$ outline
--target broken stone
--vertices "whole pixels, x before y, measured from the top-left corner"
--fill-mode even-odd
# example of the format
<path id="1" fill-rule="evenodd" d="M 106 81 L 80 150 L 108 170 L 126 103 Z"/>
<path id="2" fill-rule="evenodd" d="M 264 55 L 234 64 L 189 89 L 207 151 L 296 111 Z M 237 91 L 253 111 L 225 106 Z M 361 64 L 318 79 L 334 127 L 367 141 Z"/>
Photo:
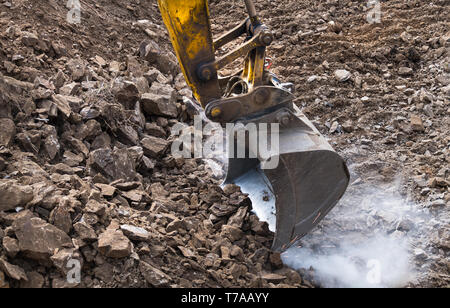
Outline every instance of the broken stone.
<path id="1" fill-rule="evenodd" d="M 135 83 L 128 81 L 124 81 L 122 86 L 118 92 L 116 94 L 116 99 L 128 110 L 133 110 L 135 106 L 135 103 L 138 101 L 139 97 L 139 91 Z"/>
<path id="2" fill-rule="evenodd" d="M 400 67 L 398 71 L 398 73 L 399 75 L 404 77 L 411 76 L 413 73 L 413 69 L 408 67 Z"/>
<path id="3" fill-rule="evenodd" d="M 121 225 L 120 228 L 127 237 L 132 240 L 139 241 L 145 241 L 149 239 L 150 235 L 150 233 L 146 230 L 142 228 L 129 225 Z"/>
<path id="4" fill-rule="evenodd" d="M 243 236 L 243 231 L 240 229 L 234 226 L 228 225 L 223 225 L 222 227 L 221 236 L 225 238 L 227 238 L 232 242 L 234 242 L 240 240 Z"/>
<path id="5" fill-rule="evenodd" d="M 42 261 L 48 261 L 49 259 L 54 253 L 56 249 L 60 249 L 66 247 L 72 247 L 72 242 L 70 237 L 65 233 L 56 227 L 39 218 L 34 217 L 30 219 L 25 218 L 23 219 L 16 219 L 12 225 L 19 243 L 20 251 L 28 257 L 35 260 Z"/>
<path id="6" fill-rule="evenodd" d="M 94 169 L 102 174 L 108 178 L 114 180 L 122 179 L 127 180 L 132 180 L 136 177 L 135 166 L 134 162 L 131 156 L 126 149 L 116 149 L 113 151 L 107 148 L 103 148 L 94 151 L 90 153 L 89 159 L 87 163 L 90 169 Z"/>
<path id="7" fill-rule="evenodd" d="M 27 273 L 28 281 L 21 281 L 20 286 L 22 288 L 30 289 L 31 288 L 36 289 L 40 289 L 44 286 L 45 280 L 43 276 L 39 273 L 35 271 L 32 271 Z"/>
<path id="8" fill-rule="evenodd" d="M 76 82 L 72 82 L 63 86 L 59 89 L 59 94 L 66 96 L 72 96 L 76 95 L 79 90 L 81 89 L 81 85 L 80 84 Z"/>
<path id="9" fill-rule="evenodd" d="M 144 93 L 141 97 L 141 101 L 142 107 L 145 112 L 150 115 L 155 115 L 168 117 L 175 118 L 178 116 L 178 110 L 176 104 L 177 95 L 175 90 L 171 86 L 158 83 L 154 82 L 152 85 L 149 93 Z"/>
<path id="10" fill-rule="evenodd" d="M 10 258 L 14 258 L 20 251 L 19 245 L 17 240 L 10 237 L 4 237 L 3 240 L 2 244 L 7 254 Z"/>
<path id="11" fill-rule="evenodd" d="M 195 258 L 195 254 L 188 248 L 182 246 L 178 246 L 179 251 L 180 250 L 184 257 L 189 258 Z"/>
<path id="12" fill-rule="evenodd" d="M 26 274 L 24 270 L 18 266 L 14 265 L 13 265 L 9 263 L 3 259 L 0 258 L 0 269 L 9 277 L 13 279 L 18 281 L 23 280 L 27 281 L 28 279 Z"/>
<path id="13" fill-rule="evenodd" d="M 72 227 L 72 219 L 69 211 L 66 207 L 62 206 L 57 206 L 52 212 L 50 216 L 50 222 L 58 228 L 65 232 L 65 233 L 69 233 L 71 231 Z"/>
<path id="14" fill-rule="evenodd" d="M 5 118 L 1 118 L 0 121 L 0 146 L 4 146 L 8 147 L 13 139 L 16 133 L 16 128 L 14 123 L 11 119 Z"/>
<path id="15" fill-rule="evenodd" d="M 71 76 L 73 81 L 78 81 L 82 79 L 85 75 L 86 71 L 86 66 L 84 62 L 80 59 L 71 59 L 67 64 L 67 68 Z"/>
<path id="16" fill-rule="evenodd" d="M 184 228 L 184 222 L 178 219 L 176 219 L 172 221 L 172 222 L 167 225 L 166 230 L 168 233 L 179 230 Z"/>
<path id="17" fill-rule="evenodd" d="M 85 242 L 92 242 L 97 240 L 97 235 L 93 228 L 91 226 L 84 222 L 77 222 L 73 227 L 76 232 L 81 240 Z"/>
<path id="18" fill-rule="evenodd" d="M 444 188 L 449 186 L 449 183 L 443 178 L 439 177 L 435 177 L 431 179 L 430 178 L 429 184 L 428 186 L 432 188 L 441 187 L 443 187 Z"/>
<path id="19" fill-rule="evenodd" d="M 0 289 L 9 288 L 9 284 L 6 282 L 4 273 L 1 270 L 0 273 Z"/>
<path id="20" fill-rule="evenodd" d="M 67 118 L 68 118 L 71 116 L 72 112 L 72 110 L 69 103 L 65 97 L 62 95 L 58 94 L 52 96 L 52 99 L 55 104 L 60 112 Z"/>
<path id="21" fill-rule="evenodd" d="M 81 255 L 78 250 L 76 250 L 72 248 L 68 249 L 62 249 L 55 253 L 51 258 L 54 267 L 58 269 L 62 275 L 67 276 L 68 272 L 74 267 L 72 266 L 68 266 L 68 262 L 77 260 L 76 261 L 80 262 L 80 266 L 82 263 L 82 259 Z"/>
<path id="22" fill-rule="evenodd" d="M 129 125 L 125 125 L 118 128 L 117 134 L 120 142 L 124 144 L 133 146 L 138 144 L 139 142 L 139 136 L 135 129 Z"/>
<path id="23" fill-rule="evenodd" d="M 145 130 L 146 134 L 159 138 L 166 138 L 167 136 L 165 130 L 156 124 L 154 123 L 146 123 L 145 126 Z"/>
<path id="24" fill-rule="evenodd" d="M 152 158 L 158 158 L 163 155 L 168 148 L 170 144 L 170 142 L 164 139 L 159 138 L 151 136 L 148 136 L 140 141 L 144 150 L 145 155 Z"/>
<path id="25" fill-rule="evenodd" d="M 25 31 L 22 31 L 22 38 L 21 40 L 24 45 L 30 47 L 35 47 L 39 44 L 39 40 L 38 36 L 33 33 Z"/>
<path id="26" fill-rule="evenodd" d="M 283 267 L 284 265 L 281 258 L 281 254 L 277 252 L 274 252 L 270 254 L 269 259 L 273 267 L 276 267 L 274 268 L 279 269 Z"/>
<path id="27" fill-rule="evenodd" d="M 349 71 L 345 70 L 336 70 L 334 73 L 336 79 L 341 82 L 345 82 L 345 81 L 349 80 L 352 74 Z"/>
<path id="28" fill-rule="evenodd" d="M 410 120 L 412 130 L 417 132 L 421 132 L 425 131 L 425 128 L 422 120 L 419 116 L 413 115 Z"/>
<path id="29" fill-rule="evenodd" d="M 144 277 L 147 282 L 153 287 L 158 288 L 167 287 L 169 284 L 171 280 L 169 276 L 160 270 L 143 261 L 140 261 L 139 268 L 141 273 Z"/>
<path id="30" fill-rule="evenodd" d="M 109 229 L 100 235 L 98 242 L 98 250 L 104 255 L 111 258 L 124 258 L 130 256 L 132 251 L 132 244 L 129 240 L 123 233 L 122 231 L 118 230 L 113 230 Z"/>
<path id="31" fill-rule="evenodd" d="M 14 209 L 17 207 L 24 206 L 31 201 L 32 201 L 34 196 L 32 186 L 22 186 L 18 185 L 13 181 L 0 181 L 0 211 L 6 211 Z"/>
<path id="32" fill-rule="evenodd" d="M 117 189 L 114 187 L 106 184 L 102 184 L 98 183 L 99 184 L 95 184 L 99 189 L 100 187 L 103 196 L 108 198 L 112 198 L 116 192 Z"/>
<path id="33" fill-rule="evenodd" d="M 286 276 L 281 275 L 273 273 L 265 273 L 260 277 L 270 283 L 274 283 L 277 284 L 283 282 L 285 279 L 286 281 Z"/>

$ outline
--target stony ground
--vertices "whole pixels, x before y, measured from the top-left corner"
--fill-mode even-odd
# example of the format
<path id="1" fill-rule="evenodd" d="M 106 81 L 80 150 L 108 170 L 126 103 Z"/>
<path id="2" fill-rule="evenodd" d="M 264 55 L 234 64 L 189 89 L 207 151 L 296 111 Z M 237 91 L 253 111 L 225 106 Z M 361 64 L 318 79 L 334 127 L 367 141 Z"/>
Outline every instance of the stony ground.
<path id="1" fill-rule="evenodd" d="M 183 80 L 163 29 L 155 1 L 82 1 L 82 24 L 73 26 L 66 21 L 67 8 L 58 0 L 8 0 L 0 5 L 0 287 L 166 287 L 311 287 L 314 279 L 283 266 L 280 256 L 269 252 L 272 235 L 251 211 L 251 201 L 233 185 L 222 189 L 201 160 L 174 159 L 170 154 L 170 128 L 180 122 L 190 123 L 194 112 L 183 103 L 183 98 L 192 96 Z M 297 85 L 297 103 L 352 166 L 359 182 L 389 182 L 400 175 L 403 180 L 401 192 L 431 211 L 438 222 L 433 239 L 427 244 L 433 254 L 432 272 L 416 286 L 448 286 L 449 260 L 449 175 L 449 42 L 448 1 L 382 1 L 382 19 L 380 24 L 368 24 L 365 2 L 357 1 L 257 1 L 257 8 L 278 39 L 270 51 L 275 73 Z M 242 1 L 210 1 L 216 35 L 244 18 Z M 82 266 L 80 284 L 66 282 L 71 260 L 79 260 Z"/>

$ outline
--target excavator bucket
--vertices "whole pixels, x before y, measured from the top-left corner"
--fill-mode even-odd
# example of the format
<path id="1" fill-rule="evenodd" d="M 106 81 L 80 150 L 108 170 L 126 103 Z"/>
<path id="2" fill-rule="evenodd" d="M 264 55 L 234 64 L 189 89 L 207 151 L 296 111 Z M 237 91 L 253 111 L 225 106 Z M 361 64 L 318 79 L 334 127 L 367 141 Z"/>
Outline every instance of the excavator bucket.
<path id="1" fill-rule="evenodd" d="M 249 143 L 245 143 L 247 158 L 236 158 L 239 146 L 236 141 L 236 136 L 233 131 L 228 139 L 232 148 L 233 156 L 228 161 L 228 171 L 225 183 L 233 183 L 241 186 L 242 191 L 249 194 L 253 204 L 253 208 L 261 219 L 268 221 L 271 228 L 275 235 L 272 250 L 281 252 L 287 249 L 317 225 L 339 201 L 345 192 L 349 182 L 349 173 L 344 161 L 331 147 L 325 139 L 312 124 L 294 105 L 292 109 L 287 109 L 263 116 L 258 119 L 252 119 L 247 123 L 274 123 L 281 113 L 290 120 L 273 133 L 279 134 L 278 145 L 271 143 L 272 138 L 270 131 L 267 137 L 269 150 L 269 154 L 264 157 L 258 154 L 256 159 L 251 153 L 256 153 L 257 149 L 249 149 Z"/>
<path id="2" fill-rule="evenodd" d="M 349 180 L 349 174 L 344 161 L 332 148 L 308 120 L 292 103 L 294 99 L 290 85 L 281 83 L 266 67 L 266 48 L 272 43 L 274 36 L 258 17 L 252 0 L 244 0 L 249 17 L 230 31 L 224 34 L 214 41 L 211 32 L 210 14 L 207 0 L 158 0 L 160 11 L 186 80 L 197 100 L 205 110 L 206 116 L 212 121 L 225 125 L 238 123 L 244 126 L 254 127 L 258 125 L 257 136 L 240 143 L 235 130 L 231 130 L 228 144 L 230 148 L 226 183 L 235 183 L 241 186 L 243 191 L 250 194 L 255 209 L 260 218 L 269 220 L 275 218 L 272 227 L 275 232 L 273 251 L 284 251 L 319 223 L 345 193 Z M 218 71 L 241 57 L 245 57 L 245 68 L 233 76 L 219 78 Z M 216 58 L 216 53 L 220 48 L 245 35 L 244 43 L 222 56 Z M 264 124 L 275 125 L 278 129 L 261 134 Z"/>

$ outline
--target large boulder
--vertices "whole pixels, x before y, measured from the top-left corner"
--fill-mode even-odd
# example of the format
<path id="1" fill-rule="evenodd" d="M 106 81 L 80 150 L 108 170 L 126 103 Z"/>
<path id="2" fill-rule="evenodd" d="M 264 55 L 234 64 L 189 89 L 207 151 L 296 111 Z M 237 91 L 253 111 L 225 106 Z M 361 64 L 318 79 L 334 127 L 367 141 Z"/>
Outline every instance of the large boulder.
<path id="1" fill-rule="evenodd" d="M 71 248 L 73 245 L 70 237 L 63 231 L 39 218 L 35 217 L 30 218 L 26 216 L 16 219 L 13 224 L 13 229 L 18 240 L 20 251 L 29 258 L 39 261 L 49 262 L 52 255 L 58 250 L 64 248 Z"/>

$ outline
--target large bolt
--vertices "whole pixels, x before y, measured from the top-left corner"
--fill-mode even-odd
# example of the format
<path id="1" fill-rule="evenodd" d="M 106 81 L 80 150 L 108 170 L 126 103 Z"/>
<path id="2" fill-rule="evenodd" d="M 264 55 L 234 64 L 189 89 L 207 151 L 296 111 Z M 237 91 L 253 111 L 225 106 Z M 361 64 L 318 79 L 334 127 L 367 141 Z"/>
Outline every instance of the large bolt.
<path id="1" fill-rule="evenodd" d="M 260 39 L 260 43 L 264 45 L 264 46 L 268 46 L 273 42 L 274 38 L 272 33 L 270 32 L 263 32 L 261 35 Z"/>
<path id="2" fill-rule="evenodd" d="M 221 115 L 222 111 L 220 107 L 215 107 L 214 108 L 213 107 L 211 111 L 211 115 L 214 119 L 215 118 Z"/>
<path id="3" fill-rule="evenodd" d="M 208 66 L 204 66 L 200 68 L 199 72 L 199 76 L 201 80 L 206 81 L 210 81 L 213 77 L 213 70 Z"/>
<path id="4" fill-rule="evenodd" d="M 277 117 L 278 122 L 283 126 L 286 127 L 290 124 L 291 120 L 290 114 L 286 112 L 280 113 Z"/>

